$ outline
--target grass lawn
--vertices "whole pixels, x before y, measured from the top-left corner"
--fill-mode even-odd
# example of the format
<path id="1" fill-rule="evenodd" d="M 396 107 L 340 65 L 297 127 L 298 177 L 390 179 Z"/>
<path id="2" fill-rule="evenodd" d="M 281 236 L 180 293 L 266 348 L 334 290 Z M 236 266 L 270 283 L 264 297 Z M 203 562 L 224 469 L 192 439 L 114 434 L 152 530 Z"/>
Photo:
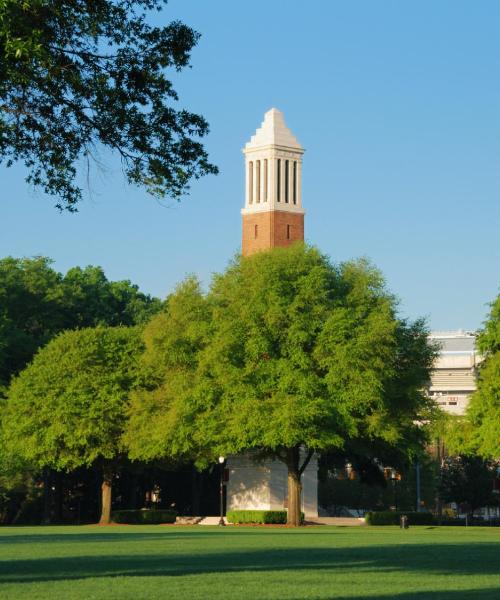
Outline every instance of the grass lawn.
<path id="1" fill-rule="evenodd" d="M 62 527 L 0 527 L 0 598 L 21 600 L 162 599 L 305 599 L 367 599 L 500 600 L 500 528 L 453 528 L 413 527 L 406 531 L 390 527 L 313 527 L 298 529 L 215 527 L 122 526 L 102 528 L 96 526 Z"/>

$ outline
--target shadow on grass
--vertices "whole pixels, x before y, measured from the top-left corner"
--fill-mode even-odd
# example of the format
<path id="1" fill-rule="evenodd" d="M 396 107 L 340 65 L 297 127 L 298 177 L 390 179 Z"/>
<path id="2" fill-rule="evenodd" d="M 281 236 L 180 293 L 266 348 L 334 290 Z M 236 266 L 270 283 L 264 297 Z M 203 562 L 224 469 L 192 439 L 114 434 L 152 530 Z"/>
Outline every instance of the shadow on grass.
<path id="1" fill-rule="evenodd" d="M 75 556 L 0 561 L 0 583 L 19 583 L 107 577 L 164 576 L 178 576 L 209 573 L 221 573 L 281 571 L 299 572 L 305 570 L 320 572 L 354 570 L 357 574 L 365 573 L 368 583 L 373 576 L 383 577 L 384 572 L 420 572 L 424 575 L 485 575 L 498 574 L 500 570 L 499 545 L 494 543 L 456 545 L 438 544 L 377 545 L 358 547 L 316 547 L 257 549 L 228 549 L 211 551 L 200 548 L 192 552 L 176 553 L 173 549 L 163 553 L 159 547 L 157 553 L 112 555 Z M 496 596 L 478 596 L 482 591 L 477 589 L 472 597 L 453 592 L 455 598 L 500 598 L 500 589 L 496 589 Z M 407 596 L 422 598 L 447 598 L 442 593 L 434 595 Z M 142 540 L 144 549 L 148 550 L 147 542 L 152 541 L 151 536 L 146 540 Z M 376 596 L 380 600 L 395 596 Z M 134 540 L 139 541 L 140 535 L 134 534 Z M 70 536 L 60 536 L 67 540 Z"/>
<path id="2" fill-rule="evenodd" d="M 498 600 L 500 596 L 500 587 L 486 590 L 474 588 L 464 590 L 450 591 L 428 591 L 401 593 L 393 593 L 386 595 L 381 595 L 377 594 L 373 595 L 341 596 L 334 596 L 335 600 L 431 600 Z M 300 597 L 292 600 L 302 600 Z"/>
<path id="3" fill-rule="evenodd" d="M 50 531 L 41 529 L 37 534 L 23 534 L 21 529 L 17 534 L 4 534 L 0 528 L 0 546 L 15 544 L 23 545 L 38 544 L 46 544 L 52 546 L 58 543 L 77 543 L 81 545 L 108 542 L 112 543 L 133 542 L 149 543 L 158 541 L 169 542 L 176 540 L 198 539 L 202 540 L 213 539 L 215 534 L 218 540 L 226 536 L 232 539 L 246 537 L 256 537 L 276 534 L 277 531 L 288 536 L 303 535 L 303 530 L 268 529 L 264 530 L 257 527 L 253 529 L 225 528 L 216 529 L 211 527 L 204 528 L 198 527 L 191 527 L 181 528 L 177 530 L 173 527 L 164 528 L 160 526 L 155 526 L 156 531 L 141 532 L 136 530 L 135 526 L 131 526 L 129 532 L 125 531 L 117 532 L 111 529 L 95 527 L 76 533 L 54 533 Z M 313 535 L 320 534 L 332 535 L 330 531 L 315 531 Z"/>

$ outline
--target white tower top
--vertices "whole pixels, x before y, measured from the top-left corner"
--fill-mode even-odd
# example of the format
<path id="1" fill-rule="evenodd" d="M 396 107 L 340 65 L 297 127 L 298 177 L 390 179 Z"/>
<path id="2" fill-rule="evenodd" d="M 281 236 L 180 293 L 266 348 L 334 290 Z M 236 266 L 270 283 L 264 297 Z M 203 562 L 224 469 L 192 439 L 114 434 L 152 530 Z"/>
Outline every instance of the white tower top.
<path id="1" fill-rule="evenodd" d="M 291 131 L 287 126 L 284 119 L 283 113 L 275 108 L 273 108 L 265 113 L 264 119 L 260 127 L 245 146 L 244 152 L 251 151 L 260 148 L 273 145 L 296 150 L 303 152 L 304 150 L 299 143 Z"/>
<path id="2" fill-rule="evenodd" d="M 245 156 L 246 176 L 246 193 L 245 206 L 242 210 L 243 215 L 251 213 L 267 211 L 283 211 L 303 214 L 301 199 L 301 176 L 303 148 L 286 124 L 282 113 L 275 107 L 265 113 L 263 122 L 245 146 L 243 152 Z"/>

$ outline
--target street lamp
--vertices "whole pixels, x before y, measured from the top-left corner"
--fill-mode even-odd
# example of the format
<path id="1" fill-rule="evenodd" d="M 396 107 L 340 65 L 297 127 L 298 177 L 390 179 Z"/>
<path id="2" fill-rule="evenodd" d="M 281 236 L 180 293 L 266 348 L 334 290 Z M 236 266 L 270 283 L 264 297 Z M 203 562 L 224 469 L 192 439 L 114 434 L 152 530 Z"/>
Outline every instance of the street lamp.
<path id="1" fill-rule="evenodd" d="M 393 469 L 391 473 L 390 481 L 391 480 L 393 484 L 394 497 L 395 509 L 397 512 L 398 508 L 398 503 L 397 486 L 397 482 L 401 480 L 401 476 L 397 471 Z"/>
<path id="2" fill-rule="evenodd" d="M 224 468 L 225 456 L 219 456 L 218 461 L 220 465 L 220 513 L 219 526 L 225 526 L 224 515 L 223 497 L 224 481 Z"/>

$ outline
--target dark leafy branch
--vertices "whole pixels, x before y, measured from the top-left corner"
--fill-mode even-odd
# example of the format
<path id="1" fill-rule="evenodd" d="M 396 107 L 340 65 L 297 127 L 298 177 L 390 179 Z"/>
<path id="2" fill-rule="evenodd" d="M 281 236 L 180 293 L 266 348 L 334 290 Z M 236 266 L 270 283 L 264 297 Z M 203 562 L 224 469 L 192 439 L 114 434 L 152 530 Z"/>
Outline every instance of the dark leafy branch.
<path id="1" fill-rule="evenodd" d="M 73 211 L 82 197 L 82 191 L 75 182 L 78 161 L 91 157 L 91 148 L 101 145 L 119 153 L 125 174 L 130 183 L 145 187 L 152 196 L 178 198 L 188 190 L 190 179 L 217 172 L 200 141 L 208 132 L 208 124 L 202 116 L 175 107 L 178 96 L 167 76 L 169 70 L 180 71 L 189 65 L 191 51 L 200 35 L 179 21 L 175 21 L 162 28 L 147 24 L 147 12 L 155 9 L 160 10 L 165 2 L 160 0 L 3 0 L 0 4 L 0 160 L 9 166 L 18 161 L 24 162 L 29 171 L 27 181 L 58 198 L 57 207 Z"/>

